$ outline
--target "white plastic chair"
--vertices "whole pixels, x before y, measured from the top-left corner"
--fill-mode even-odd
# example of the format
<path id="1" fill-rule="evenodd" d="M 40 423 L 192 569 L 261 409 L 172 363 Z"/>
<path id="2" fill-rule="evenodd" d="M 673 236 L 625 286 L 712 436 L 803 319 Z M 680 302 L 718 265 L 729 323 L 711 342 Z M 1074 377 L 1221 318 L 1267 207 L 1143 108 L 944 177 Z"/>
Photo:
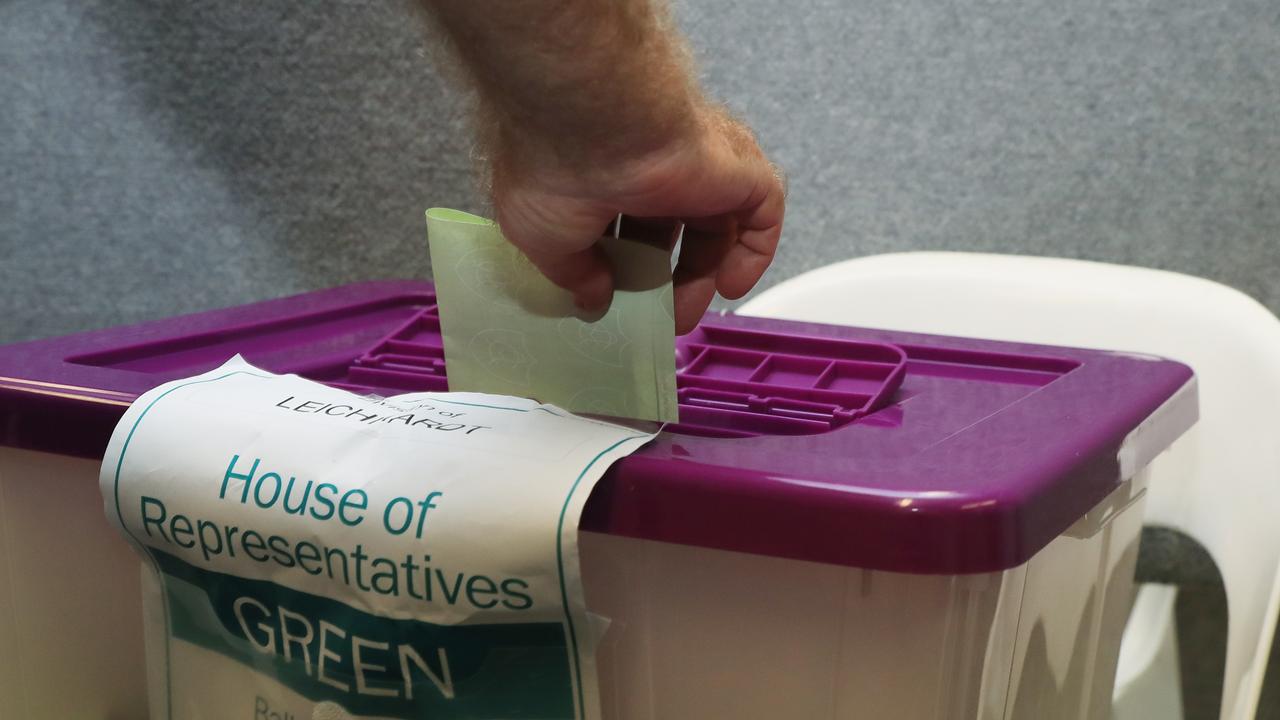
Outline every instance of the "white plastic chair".
<path id="1" fill-rule="evenodd" d="M 1161 271 L 1072 260 L 957 253 L 903 253 L 849 260 L 809 272 L 765 291 L 737 311 L 741 314 L 933 333 L 1132 351 L 1171 357 L 1192 365 L 1199 378 L 1201 418 L 1196 428 L 1159 459 L 1147 503 L 1147 523 L 1174 527 L 1202 543 L 1220 568 L 1226 590 L 1229 621 L 1221 720 L 1252 720 L 1255 716 L 1280 602 L 1280 360 L 1280 321 L 1263 306 L 1233 289 L 1202 279 Z M 1157 706 L 1167 707 L 1168 698 L 1153 697 L 1147 688 L 1164 686 L 1176 694 L 1176 655 L 1169 661 L 1173 618 L 1171 589 L 1144 585 L 1123 640 L 1114 706 L 1116 717 L 1151 717 Z M 1173 671 L 1172 686 L 1150 678 Z"/>

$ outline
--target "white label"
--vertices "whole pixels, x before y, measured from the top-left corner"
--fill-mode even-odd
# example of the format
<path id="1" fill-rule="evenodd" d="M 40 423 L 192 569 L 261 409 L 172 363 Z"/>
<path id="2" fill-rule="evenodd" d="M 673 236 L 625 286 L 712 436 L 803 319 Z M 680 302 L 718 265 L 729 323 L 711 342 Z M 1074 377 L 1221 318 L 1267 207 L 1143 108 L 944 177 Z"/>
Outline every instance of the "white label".
<path id="1" fill-rule="evenodd" d="M 470 393 L 418 393 L 385 399 L 363 398 L 294 376 L 276 376 L 235 359 L 215 371 L 158 387 L 137 400 L 118 424 L 105 456 L 100 480 L 108 516 L 135 543 L 161 582 L 150 616 L 164 619 L 164 644 L 148 654 L 152 678 L 166 686 L 153 718 L 239 718 L 301 720 L 308 718 L 598 718 L 592 634 L 582 596 L 576 542 L 578 519 L 592 487 L 610 464 L 648 442 L 652 434 L 572 415 L 530 400 Z"/>

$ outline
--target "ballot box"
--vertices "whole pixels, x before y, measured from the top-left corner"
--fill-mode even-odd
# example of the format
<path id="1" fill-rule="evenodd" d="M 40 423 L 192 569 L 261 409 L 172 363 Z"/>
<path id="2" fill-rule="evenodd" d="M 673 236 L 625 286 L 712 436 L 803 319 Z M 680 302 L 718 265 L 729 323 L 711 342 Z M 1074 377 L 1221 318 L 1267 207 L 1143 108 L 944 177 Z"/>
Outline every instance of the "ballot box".
<path id="1" fill-rule="evenodd" d="M 581 563 L 588 606 L 603 630 L 597 650 L 603 717 L 609 720 L 808 719 L 1106 718 L 1120 641 L 1132 597 L 1134 564 L 1151 461 L 1196 421 L 1194 375 L 1182 364 L 1152 357 L 711 314 L 677 344 L 680 422 L 610 469 L 593 491 L 580 522 Z M 0 347 L 0 717 L 132 719 L 148 716 L 139 560 L 104 515 L 97 477 L 104 449 L 117 420 L 135 397 L 160 383 L 205 372 L 238 354 L 262 369 L 298 375 L 367 395 L 448 389 L 432 285 L 408 281 L 367 283 L 195 315 Z"/>

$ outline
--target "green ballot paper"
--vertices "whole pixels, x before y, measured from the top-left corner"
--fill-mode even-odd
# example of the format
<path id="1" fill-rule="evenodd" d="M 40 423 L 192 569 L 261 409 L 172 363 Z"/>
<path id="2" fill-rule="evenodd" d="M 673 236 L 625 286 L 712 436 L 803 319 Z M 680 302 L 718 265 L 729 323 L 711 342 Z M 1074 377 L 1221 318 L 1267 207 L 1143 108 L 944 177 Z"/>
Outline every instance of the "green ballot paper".
<path id="1" fill-rule="evenodd" d="M 450 390 L 492 393 L 532 398 L 575 412 L 667 422 L 678 421 L 675 375 L 673 302 L 670 257 L 666 250 L 641 242 L 605 237 L 601 243 L 614 268 L 616 285 L 612 304 L 602 318 L 584 318 L 573 302 L 572 295 L 547 280 L 517 249 L 507 242 L 493 221 L 458 211 L 438 208 L 426 211 L 429 241 Z"/>

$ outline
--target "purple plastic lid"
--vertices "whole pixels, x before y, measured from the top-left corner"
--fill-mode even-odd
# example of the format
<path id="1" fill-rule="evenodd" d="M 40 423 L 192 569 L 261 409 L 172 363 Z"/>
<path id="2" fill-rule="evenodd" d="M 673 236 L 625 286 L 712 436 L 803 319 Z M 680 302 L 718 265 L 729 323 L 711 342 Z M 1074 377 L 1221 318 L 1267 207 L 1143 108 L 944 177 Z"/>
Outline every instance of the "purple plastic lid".
<path id="1" fill-rule="evenodd" d="M 579 528 L 609 534 L 882 570 L 953 574 L 998 571 L 1022 564 L 1109 494 L 1122 481 L 1121 448 L 1141 424 L 1146 444 L 1136 456 L 1144 463 L 1196 421 L 1191 370 L 1177 362 L 1123 354 L 709 314 L 695 332 L 678 340 L 678 383 L 682 422 L 612 468 L 590 496 Z M 237 353 L 264 369 L 298 374 L 339 387 L 384 395 L 447 388 L 434 293 L 426 282 L 390 281 L 363 284 L 150 323 L 0 347 L 0 445 L 99 459 L 116 422 L 134 397 L 163 382 L 207 371 Z"/>

